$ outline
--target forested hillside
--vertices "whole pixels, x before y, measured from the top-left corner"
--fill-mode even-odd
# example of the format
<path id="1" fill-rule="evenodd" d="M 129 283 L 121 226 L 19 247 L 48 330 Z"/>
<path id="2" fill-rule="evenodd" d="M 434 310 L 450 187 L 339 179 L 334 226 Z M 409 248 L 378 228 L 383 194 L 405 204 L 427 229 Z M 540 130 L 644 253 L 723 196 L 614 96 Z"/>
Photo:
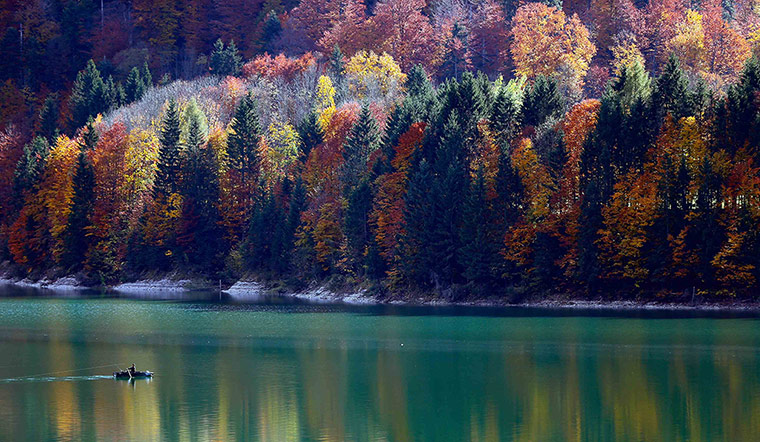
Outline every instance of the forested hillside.
<path id="1" fill-rule="evenodd" d="M 0 255 L 22 273 L 76 273 L 107 282 L 144 272 L 177 270 L 232 281 L 244 276 L 287 280 L 295 284 L 331 279 L 396 291 L 426 291 L 452 297 L 528 293 L 610 293 L 616 296 L 677 296 L 686 291 L 713 296 L 753 296 L 760 283 L 760 9 L 756 1 L 602 0 L 537 3 L 483 0 L 423 0 L 183 1 L 11 1 L 2 2 L 3 50 L 0 104 Z"/>

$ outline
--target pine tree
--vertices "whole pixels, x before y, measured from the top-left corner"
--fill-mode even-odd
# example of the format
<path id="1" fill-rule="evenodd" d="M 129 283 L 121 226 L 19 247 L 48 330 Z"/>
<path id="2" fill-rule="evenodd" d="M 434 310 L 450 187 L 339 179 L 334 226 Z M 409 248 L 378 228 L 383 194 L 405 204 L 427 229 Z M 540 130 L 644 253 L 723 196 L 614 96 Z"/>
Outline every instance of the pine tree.
<path id="1" fill-rule="evenodd" d="M 347 205 L 344 217 L 344 232 L 347 242 L 349 261 L 354 265 L 355 269 L 361 272 L 363 270 L 362 261 L 370 242 L 369 212 L 372 208 L 372 194 L 371 187 L 366 179 L 360 182 L 356 187 L 351 190 L 347 199 Z"/>
<path id="2" fill-rule="evenodd" d="M 431 189 L 433 182 L 433 173 L 427 160 L 423 159 L 415 172 L 411 175 L 405 196 L 404 215 L 404 228 L 400 240 L 400 264 L 402 273 L 408 281 L 427 288 L 431 284 L 432 260 L 429 247 L 430 243 L 430 235 L 434 223 L 439 222 L 434 216 L 433 209 L 433 193 Z"/>
<path id="3" fill-rule="evenodd" d="M 343 167 L 343 183 L 346 189 L 351 189 L 356 186 L 366 171 L 369 156 L 378 148 L 380 139 L 379 130 L 378 126 L 371 113 L 368 106 L 364 106 L 357 121 L 353 126 L 347 138 L 343 151 L 344 162 Z"/>
<path id="4" fill-rule="evenodd" d="M 146 91 L 152 87 L 153 87 L 153 80 L 151 72 L 147 62 L 148 61 L 144 62 L 141 74 L 142 83 L 143 83 Z"/>
<path id="5" fill-rule="evenodd" d="M 531 86 L 527 88 L 522 106 L 525 125 L 538 126 L 542 124 L 550 118 L 558 118 L 564 110 L 564 101 L 557 87 L 556 81 L 552 78 L 539 75 Z"/>
<path id="6" fill-rule="evenodd" d="M 192 100 L 185 111 L 188 126 L 182 166 L 183 221 L 180 234 L 177 238 L 177 243 L 184 248 L 187 259 L 190 263 L 205 269 L 218 269 L 219 257 L 222 249 L 221 230 L 218 223 L 219 219 L 217 204 L 219 197 L 219 180 L 214 152 L 206 146 L 206 131 L 204 117 Z"/>
<path id="7" fill-rule="evenodd" d="M 50 144 L 53 144 L 58 134 L 58 125 L 59 111 L 57 99 L 57 94 L 51 94 L 46 98 L 39 115 L 39 128 L 36 135 L 46 138 Z"/>
<path id="8" fill-rule="evenodd" d="M 92 242 L 87 230 L 91 224 L 91 218 L 94 208 L 94 197 L 95 179 L 94 168 L 90 157 L 97 144 L 98 137 L 91 120 L 82 133 L 82 142 L 72 183 L 73 193 L 71 208 L 64 238 L 64 248 L 65 252 L 62 258 L 64 264 L 75 270 L 80 270 L 86 259 L 88 250 Z"/>
<path id="9" fill-rule="evenodd" d="M 220 38 L 215 43 L 210 58 L 210 68 L 212 73 L 216 75 L 223 76 L 238 75 L 242 65 L 242 59 L 235 45 L 234 41 L 231 41 L 226 47 Z"/>
<path id="10" fill-rule="evenodd" d="M 675 54 L 671 54 L 661 74 L 657 79 L 652 98 L 655 113 L 654 117 L 656 122 L 661 125 L 664 120 L 666 115 L 669 114 L 677 121 L 681 118 L 693 115 L 691 99 L 688 80 L 685 75 Z"/>
<path id="11" fill-rule="evenodd" d="M 135 67 L 133 67 L 128 75 L 125 86 L 125 93 L 126 103 L 131 103 L 140 100 L 144 94 L 146 89 L 146 86 L 141 75 L 139 70 Z"/>
<path id="12" fill-rule="evenodd" d="M 282 31 L 282 25 L 278 16 L 274 10 L 270 10 L 266 17 L 264 24 L 262 39 L 264 43 L 264 50 L 272 54 L 274 51 L 274 45 L 277 39 L 280 35 Z"/>
<path id="13" fill-rule="evenodd" d="M 244 182 L 249 177 L 255 176 L 258 166 L 257 151 L 262 134 L 262 130 L 259 121 L 256 103 L 250 93 L 242 98 L 234 113 L 227 142 L 228 152 L 231 167 L 241 173 Z"/>
<path id="14" fill-rule="evenodd" d="M 71 111 L 70 130 L 73 131 L 85 125 L 88 119 L 95 116 L 100 113 L 105 112 L 108 108 L 108 102 L 106 94 L 106 88 L 99 71 L 93 60 L 89 60 L 85 69 L 79 72 L 76 78 L 69 101 L 69 107 Z"/>
<path id="15" fill-rule="evenodd" d="M 479 169 L 475 179 L 469 187 L 462 210 L 461 247 L 458 257 L 461 266 L 464 270 L 463 275 L 473 291 L 478 292 L 483 289 L 493 288 L 494 276 L 498 254 L 496 246 L 498 240 L 494 235 L 491 209 L 487 197 L 487 191 L 482 169 Z"/>
<path id="16" fill-rule="evenodd" d="M 433 94 L 433 89 L 432 84 L 425 71 L 423 66 L 418 64 L 413 67 L 412 68 L 407 76 L 407 79 L 405 85 L 407 91 L 407 95 L 413 97 L 419 97 L 428 96 Z"/>
<path id="17" fill-rule="evenodd" d="M 50 146 L 45 138 L 38 136 L 33 139 L 32 142 L 25 145 L 23 151 L 22 155 L 17 164 L 13 184 L 14 188 L 15 200 L 19 209 L 23 203 L 23 196 L 32 191 L 39 182 L 42 177 L 50 150 Z"/>
<path id="18" fill-rule="evenodd" d="M 116 84 L 112 76 L 109 76 L 107 80 L 104 84 L 104 89 L 105 111 L 111 110 L 119 107 L 123 105 L 125 100 L 125 92 L 121 84 Z"/>
<path id="19" fill-rule="evenodd" d="M 318 122 L 318 116 L 316 112 L 310 112 L 299 124 L 297 128 L 300 144 L 299 148 L 303 157 L 304 161 L 308 158 L 310 153 L 313 149 L 324 141 L 324 135 L 320 125 Z"/>
<path id="20" fill-rule="evenodd" d="M 334 84 L 338 97 L 341 97 L 346 92 L 345 71 L 345 64 L 344 55 L 337 43 L 334 47 L 329 59 L 329 71 L 330 77 L 334 80 Z"/>
<path id="21" fill-rule="evenodd" d="M 176 101 L 172 98 L 168 104 L 167 109 L 162 121 L 162 126 L 159 138 L 160 144 L 158 166 L 154 187 L 154 192 L 162 194 L 166 196 L 177 192 L 178 188 L 179 173 L 181 165 L 181 157 L 182 147 L 180 143 L 181 129 L 180 115 Z"/>

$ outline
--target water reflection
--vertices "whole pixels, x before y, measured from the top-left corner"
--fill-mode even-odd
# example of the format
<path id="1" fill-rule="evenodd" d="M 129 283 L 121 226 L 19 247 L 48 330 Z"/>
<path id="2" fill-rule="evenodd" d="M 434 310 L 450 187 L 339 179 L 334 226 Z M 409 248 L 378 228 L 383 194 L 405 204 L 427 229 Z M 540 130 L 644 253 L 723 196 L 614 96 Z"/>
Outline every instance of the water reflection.
<path id="1" fill-rule="evenodd" d="M 0 361 L 0 409 L 0 440 L 324 440 L 513 440 L 517 441 L 656 440 L 682 441 L 753 440 L 760 431 L 760 329 L 756 320 L 677 319 L 644 321 L 639 319 L 572 317 L 370 316 L 337 311 L 291 315 L 273 312 L 178 308 L 172 304 L 111 301 L 17 300 L 0 302 L 0 354 L 14 356 Z M 113 361 L 123 367 L 132 362 L 158 374 L 152 381 L 125 382 L 97 376 L 114 371 L 102 366 Z M 84 367 L 100 367 L 86 371 L 23 380 L 31 373 L 78 370 Z"/>

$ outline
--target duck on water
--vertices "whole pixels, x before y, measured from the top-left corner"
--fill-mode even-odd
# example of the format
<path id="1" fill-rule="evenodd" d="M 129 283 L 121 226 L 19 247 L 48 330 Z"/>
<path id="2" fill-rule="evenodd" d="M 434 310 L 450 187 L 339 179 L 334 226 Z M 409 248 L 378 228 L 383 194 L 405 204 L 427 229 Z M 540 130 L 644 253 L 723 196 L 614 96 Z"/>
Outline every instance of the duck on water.
<path id="1" fill-rule="evenodd" d="M 151 378 L 153 375 L 153 373 L 149 371 L 136 371 L 134 362 L 128 369 L 122 371 L 118 371 L 113 373 L 113 377 L 116 379 L 140 379 Z"/>

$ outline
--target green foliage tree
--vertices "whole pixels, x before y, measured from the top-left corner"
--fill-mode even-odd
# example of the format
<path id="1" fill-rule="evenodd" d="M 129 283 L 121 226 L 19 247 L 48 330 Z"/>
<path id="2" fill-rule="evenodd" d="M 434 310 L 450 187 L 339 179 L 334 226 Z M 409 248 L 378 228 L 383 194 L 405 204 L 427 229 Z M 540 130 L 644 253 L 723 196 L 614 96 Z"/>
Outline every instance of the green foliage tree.
<path id="1" fill-rule="evenodd" d="M 85 125 L 89 118 L 93 118 L 98 114 L 108 110 L 109 105 L 106 86 L 101 77 L 100 72 L 93 61 L 89 60 L 85 69 L 79 72 L 73 86 L 69 102 L 69 107 L 71 111 L 71 118 L 69 124 L 71 132 Z"/>
<path id="2" fill-rule="evenodd" d="M 73 193 L 70 213 L 64 236 L 64 248 L 65 252 L 62 258 L 62 263 L 73 270 L 80 270 L 86 261 L 88 251 L 92 243 L 91 237 L 88 233 L 94 208 L 95 192 L 95 173 L 91 158 L 99 137 L 90 120 L 83 133 L 75 171 L 72 182 Z"/>
<path id="3" fill-rule="evenodd" d="M 245 182 L 246 177 L 254 176 L 257 170 L 258 164 L 257 151 L 262 135 L 262 129 L 259 120 L 256 102 L 250 93 L 243 97 L 235 110 L 232 121 L 230 125 L 230 132 L 227 143 L 227 150 L 231 167 L 240 172 Z"/>
<path id="4" fill-rule="evenodd" d="M 181 133 L 181 125 L 180 114 L 177 103 L 174 99 L 170 99 L 167 109 L 162 120 L 162 125 L 159 137 L 160 147 L 159 151 L 158 166 L 154 186 L 154 193 L 160 193 L 166 196 L 177 192 L 178 188 L 181 164 L 182 146 L 180 141 Z"/>
<path id="5" fill-rule="evenodd" d="M 242 59 L 233 40 L 226 47 L 220 38 L 214 43 L 214 48 L 211 54 L 209 64 L 211 72 L 216 75 L 223 76 L 238 75 L 242 66 Z"/>

